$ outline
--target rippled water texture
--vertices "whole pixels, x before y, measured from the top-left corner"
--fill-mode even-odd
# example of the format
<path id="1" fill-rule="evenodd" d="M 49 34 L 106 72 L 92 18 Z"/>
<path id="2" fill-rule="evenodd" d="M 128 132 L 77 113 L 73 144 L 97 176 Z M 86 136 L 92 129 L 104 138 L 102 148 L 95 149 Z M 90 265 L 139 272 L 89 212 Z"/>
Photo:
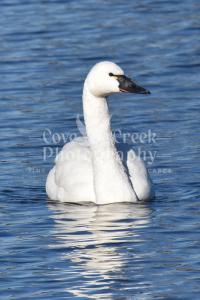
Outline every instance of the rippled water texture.
<path id="1" fill-rule="evenodd" d="M 12 0 L 2 0 L 0 24 L 0 83 L 1 131 L 0 216 L 1 254 L 0 271 L 0 296 L 1 300 L 54 299 L 113 299 L 117 300 L 182 299 L 200 299 L 200 225 L 199 182 L 200 148 L 199 131 L 200 109 L 199 105 L 200 67 L 200 4 L 198 0 L 168 1 L 142 1 L 102 0 L 92 1 L 32 0 L 28 1 Z M 145 157 L 156 187 L 156 199 L 148 204 L 131 205 L 121 204 L 98 207 L 93 205 L 83 206 L 56 203 L 47 199 L 44 188 L 47 173 L 52 164 L 57 150 L 79 132 L 82 115 L 81 97 L 83 81 L 90 67 L 99 60 L 111 60 L 120 64 L 127 73 L 153 93 L 148 97 L 133 95 L 115 95 L 109 99 L 113 129 L 122 137 L 126 136 Z M 149 139 L 141 140 L 144 134 L 151 135 Z"/>

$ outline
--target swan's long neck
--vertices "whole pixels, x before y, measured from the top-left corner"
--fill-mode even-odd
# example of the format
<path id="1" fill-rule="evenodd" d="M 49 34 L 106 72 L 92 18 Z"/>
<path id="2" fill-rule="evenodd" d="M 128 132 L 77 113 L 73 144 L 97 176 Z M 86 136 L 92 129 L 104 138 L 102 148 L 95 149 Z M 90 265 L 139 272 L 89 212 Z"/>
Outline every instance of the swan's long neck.
<path id="1" fill-rule="evenodd" d="M 109 113 L 106 98 L 98 97 L 94 96 L 89 90 L 87 86 L 87 82 L 85 82 L 83 94 L 83 107 L 86 130 L 92 154 L 94 181 L 94 185 L 97 204 L 103 204 L 109 202 L 122 202 L 126 201 L 129 202 L 136 201 L 136 197 L 126 174 L 122 163 L 116 149 L 111 130 Z"/>

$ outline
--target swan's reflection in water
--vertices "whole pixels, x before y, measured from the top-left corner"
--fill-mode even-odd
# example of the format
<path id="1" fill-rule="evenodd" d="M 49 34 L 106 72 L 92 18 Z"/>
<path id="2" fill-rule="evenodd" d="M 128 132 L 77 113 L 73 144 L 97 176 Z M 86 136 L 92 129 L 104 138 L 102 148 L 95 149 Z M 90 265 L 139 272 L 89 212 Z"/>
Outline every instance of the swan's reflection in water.
<path id="1" fill-rule="evenodd" d="M 68 275 L 74 277 L 74 282 L 71 287 L 68 287 L 67 291 L 79 296 L 87 296 L 96 289 L 96 298 L 101 299 L 101 289 L 104 289 L 104 297 L 105 295 L 105 290 L 117 276 L 129 278 L 125 271 L 127 265 L 134 263 L 135 253 L 133 256 L 134 250 L 134 244 L 142 241 L 139 228 L 147 226 L 150 212 L 147 206 L 143 205 L 123 204 L 118 204 L 99 206 L 92 205 L 84 206 L 51 202 L 47 204 L 53 212 L 53 217 L 55 221 L 55 226 L 53 232 L 56 242 L 50 245 L 51 249 L 57 247 L 62 249 L 61 254 L 62 260 L 67 261 L 66 266 L 68 270 Z M 79 279 L 79 283 L 76 287 L 76 275 Z M 83 281 L 81 285 L 80 279 L 80 275 Z M 109 297 L 113 298 L 110 293 Z"/>

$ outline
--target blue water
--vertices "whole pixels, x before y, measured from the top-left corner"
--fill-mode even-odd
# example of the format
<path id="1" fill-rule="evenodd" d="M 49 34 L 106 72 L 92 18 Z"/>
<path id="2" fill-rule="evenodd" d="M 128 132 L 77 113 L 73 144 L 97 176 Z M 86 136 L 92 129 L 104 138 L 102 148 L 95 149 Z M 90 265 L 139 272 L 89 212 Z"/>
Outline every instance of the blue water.
<path id="1" fill-rule="evenodd" d="M 83 1 L 45 0 L 2 0 L 0 24 L 0 88 L 1 126 L 0 221 L 1 246 L 0 251 L 0 296 L 1 300 L 84 299 L 144 300 L 157 299 L 199 299 L 200 295 L 200 144 L 199 134 L 200 106 L 199 102 L 200 68 L 200 4 L 198 0 L 169 1 L 141 0 L 132 1 L 112 0 Z M 52 165 L 56 152 L 64 143 L 80 133 L 76 125 L 77 118 L 82 120 L 81 92 L 84 78 L 92 65 L 100 60 L 111 60 L 117 62 L 127 73 L 153 93 L 148 97 L 130 94 L 115 95 L 109 99 L 113 130 L 122 135 L 137 136 L 133 146 L 143 152 L 156 188 L 156 199 L 146 204 L 133 205 L 121 204 L 98 207 L 94 206 L 64 205 L 47 199 L 44 188 L 47 173 Z M 155 137 L 143 141 L 141 136 L 149 133 Z M 155 154 L 153 161 L 150 154 Z"/>

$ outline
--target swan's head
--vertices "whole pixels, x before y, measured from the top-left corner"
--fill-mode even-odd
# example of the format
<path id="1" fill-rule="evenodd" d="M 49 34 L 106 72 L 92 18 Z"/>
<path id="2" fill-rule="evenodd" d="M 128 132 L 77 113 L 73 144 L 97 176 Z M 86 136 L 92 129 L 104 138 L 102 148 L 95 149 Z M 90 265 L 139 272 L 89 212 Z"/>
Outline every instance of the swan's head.
<path id="1" fill-rule="evenodd" d="M 150 94 L 150 92 L 144 88 L 138 85 L 132 80 L 126 76 L 124 74 L 123 70 L 119 66 L 112 62 L 105 61 L 96 64 L 90 71 L 86 79 L 87 86 L 92 94 L 98 97 L 103 97 L 111 95 L 112 93 L 125 92 L 144 94 Z"/>

